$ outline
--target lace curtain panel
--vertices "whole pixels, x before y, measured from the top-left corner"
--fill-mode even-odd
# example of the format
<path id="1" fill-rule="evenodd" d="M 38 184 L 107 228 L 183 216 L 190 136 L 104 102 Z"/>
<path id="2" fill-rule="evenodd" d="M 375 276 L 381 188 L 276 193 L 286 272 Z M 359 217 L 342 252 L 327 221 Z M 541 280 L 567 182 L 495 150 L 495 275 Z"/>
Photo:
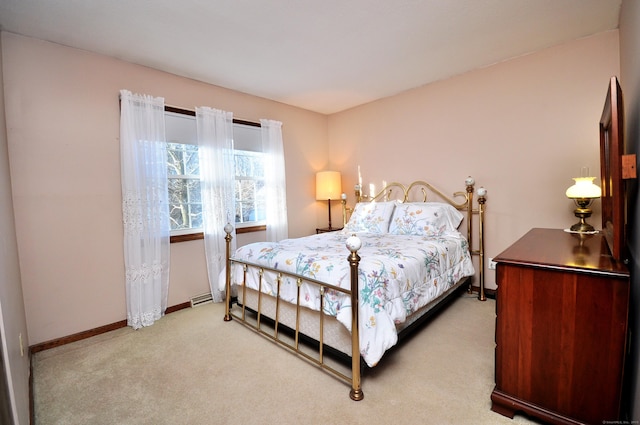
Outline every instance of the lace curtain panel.
<path id="1" fill-rule="evenodd" d="M 281 127 L 283 123 L 273 120 L 261 119 L 262 146 L 265 157 L 265 187 L 267 191 L 266 198 L 266 219 L 267 223 L 266 239 L 270 242 L 275 242 L 288 238 L 288 227 L 286 193 L 286 182 L 284 152 Z"/>
<path id="2" fill-rule="evenodd" d="M 168 213 L 168 204 L 166 152 L 164 116 L 164 99 L 143 95 L 133 94 L 126 90 L 120 90 L 121 108 L 120 137 L 121 159 L 121 174 L 123 201 L 124 244 L 127 316 L 127 324 L 135 329 L 145 326 L 149 326 L 164 315 L 167 305 L 169 273 L 169 241 L 170 231 Z"/>
<path id="3" fill-rule="evenodd" d="M 234 225 L 232 248 L 235 249 L 235 167 L 233 147 L 233 113 L 206 107 L 197 107 L 196 112 L 196 120 L 200 167 L 204 236 L 207 269 L 213 302 L 221 302 L 225 300 L 225 291 L 219 287 L 219 276 L 225 266 L 226 256 L 226 251 L 224 227 L 228 222 Z"/>

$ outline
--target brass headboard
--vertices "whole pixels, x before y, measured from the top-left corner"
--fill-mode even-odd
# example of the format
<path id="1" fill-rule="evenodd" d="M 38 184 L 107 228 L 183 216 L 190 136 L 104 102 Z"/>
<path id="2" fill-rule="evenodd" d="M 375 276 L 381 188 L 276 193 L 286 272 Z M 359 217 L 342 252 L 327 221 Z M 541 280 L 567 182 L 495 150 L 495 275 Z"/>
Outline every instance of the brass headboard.
<path id="1" fill-rule="evenodd" d="M 475 191 L 475 181 L 471 176 L 465 180 L 465 190 L 454 192 L 452 196 L 448 196 L 428 182 L 421 180 L 415 181 L 407 185 L 396 182 L 389 183 L 375 195 L 363 195 L 360 185 L 355 185 L 355 194 L 356 202 L 368 202 L 398 200 L 400 202 L 428 202 L 436 200 L 448 203 L 460 211 L 465 212 L 466 230 L 470 253 L 479 257 L 479 293 L 478 298 L 482 301 L 486 300 L 484 280 L 484 214 L 487 190 L 481 186 Z M 343 218 L 343 226 L 347 223 L 349 214 L 354 210 L 348 207 L 344 196 L 342 200 Z M 474 237 L 473 215 L 478 215 L 477 248 L 473 249 Z M 478 197 L 474 208 L 474 191 Z M 473 289 L 470 283 L 469 292 Z"/>

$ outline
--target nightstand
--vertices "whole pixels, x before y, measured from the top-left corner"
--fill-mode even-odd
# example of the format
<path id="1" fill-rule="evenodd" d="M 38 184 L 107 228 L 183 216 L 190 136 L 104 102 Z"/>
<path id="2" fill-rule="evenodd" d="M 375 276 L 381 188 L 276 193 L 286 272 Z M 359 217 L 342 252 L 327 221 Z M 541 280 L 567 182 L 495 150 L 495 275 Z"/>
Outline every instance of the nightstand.
<path id="1" fill-rule="evenodd" d="M 495 373 L 496 386 L 491 396 L 492 410 L 512 418 L 515 412 L 521 411 L 553 424 L 604 423 L 623 419 L 624 409 L 622 394 L 627 336 L 630 285 L 629 272 L 623 263 L 613 260 L 603 234 L 586 235 L 572 234 L 559 229 L 533 229 L 494 259 L 497 264 L 496 275 L 497 279 Z"/>
<path id="2" fill-rule="evenodd" d="M 326 227 L 328 228 L 316 228 L 316 232 L 317 234 L 330 232 L 342 230 L 343 229 L 342 227 L 340 228 Z"/>

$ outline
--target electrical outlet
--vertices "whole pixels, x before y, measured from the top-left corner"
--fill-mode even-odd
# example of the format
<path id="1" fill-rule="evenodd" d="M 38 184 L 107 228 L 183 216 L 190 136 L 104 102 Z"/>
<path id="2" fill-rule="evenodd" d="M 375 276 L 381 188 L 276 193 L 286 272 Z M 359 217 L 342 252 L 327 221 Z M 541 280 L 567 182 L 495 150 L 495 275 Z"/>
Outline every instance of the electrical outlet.
<path id="1" fill-rule="evenodd" d="M 497 263 L 492 259 L 494 258 L 489 258 L 489 269 L 491 270 L 495 270 L 496 268 Z"/>

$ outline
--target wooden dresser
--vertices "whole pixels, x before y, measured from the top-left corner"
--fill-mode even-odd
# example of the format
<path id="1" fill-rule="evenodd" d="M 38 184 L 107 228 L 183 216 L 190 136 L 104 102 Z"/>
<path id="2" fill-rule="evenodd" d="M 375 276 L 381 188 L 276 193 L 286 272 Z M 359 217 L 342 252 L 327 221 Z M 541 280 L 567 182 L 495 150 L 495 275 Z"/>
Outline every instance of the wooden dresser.
<path id="1" fill-rule="evenodd" d="M 492 410 L 512 418 L 517 410 L 551 423 L 568 424 L 584 423 L 595 424 L 622 419 L 621 405 L 627 334 L 630 283 L 627 267 L 611 258 L 605 239 L 601 234 L 582 236 L 555 229 L 533 229 L 493 260 L 497 262 L 497 280 L 495 374 L 496 385 L 491 395 Z"/>

